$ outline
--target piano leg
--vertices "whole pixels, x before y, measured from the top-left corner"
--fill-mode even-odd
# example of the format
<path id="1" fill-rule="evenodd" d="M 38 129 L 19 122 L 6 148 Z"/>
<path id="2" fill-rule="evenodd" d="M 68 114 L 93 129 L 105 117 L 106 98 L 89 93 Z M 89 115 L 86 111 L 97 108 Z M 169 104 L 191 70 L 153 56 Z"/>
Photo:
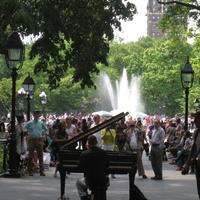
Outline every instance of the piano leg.
<path id="1" fill-rule="evenodd" d="M 61 167 L 60 167 L 59 171 L 60 175 L 60 180 L 61 188 L 60 186 L 61 190 L 60 193 L 61 191 L 61 199 L 63 199 L 65 194 L 65 184 L 66 174 L 66 170 Z"/>
<path id="2" fill-rule="evenodd" d="M 137 171 L 137 167 L 136 167 L 132 169 L 130 173 L 129 171 L 129 200 L 134 200 L 133 188 L 134 186 L 135 176 Z"/>

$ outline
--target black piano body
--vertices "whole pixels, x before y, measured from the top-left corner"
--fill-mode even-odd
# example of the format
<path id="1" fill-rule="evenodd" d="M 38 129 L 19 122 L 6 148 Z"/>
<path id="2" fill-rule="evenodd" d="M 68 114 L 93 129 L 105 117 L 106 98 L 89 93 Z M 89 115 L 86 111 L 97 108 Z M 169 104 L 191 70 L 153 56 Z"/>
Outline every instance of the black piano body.
<path id="1" fill-rule="evenodd" d="M 119 120 L 127 115 L 127 113 L 119 113 L 121 114 L 115 116 L 110 119 L 105 121 L 101 124 L 91 129 L 85 133 L 78 136 L 70 140 L 63 146 L 59 152 L 59 166 L 61 190 L 61 200 L 63 196 L 64 198 L 65 190 L 65 184 L 66 172 L 82 173 L 81 169 L 79 167 L 80 153 L 81 155 L 82 150 L 71 150 L 67 149 L 69 146 L 82 139 L 102 129 Z M 136 152 L 126 151 L 106 151 L 107 154 L 109 159 L 109 171 L 107 171 L 111 174 L 129 174 L 129 199 L 132 200 L 134 199 L 132 190 L 134 183 L 135 176 L 137 169 L 137 156 Z"/>
<path id="2" fill-rule="evenodd" d="M 122 152 L 114 151 L 106 151 L 107 154 L 109 159 L 109 168 L 108 170 L 109 174 L 126 174 L 130 172 L 134 166 L 137 161 L 137 157 L 136 153 L 127 151 L 120 151 Z M 79 167 L 79 163 L 80 155 L 82 152 L 82 150 L 70 151 L 72 150 L 65 150 L 64 152 L 63 150 L 61 155 L 60 153 L 60 164 L 66 171 L 71 172 L 82 173 L 81 169 Z"/>

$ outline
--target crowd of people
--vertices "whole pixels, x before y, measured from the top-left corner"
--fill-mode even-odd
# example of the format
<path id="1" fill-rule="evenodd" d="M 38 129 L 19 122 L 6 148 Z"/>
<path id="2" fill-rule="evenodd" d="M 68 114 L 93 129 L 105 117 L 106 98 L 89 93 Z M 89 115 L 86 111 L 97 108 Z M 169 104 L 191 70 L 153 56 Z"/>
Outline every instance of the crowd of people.
<path id="1" fill-rule="evenodd" d="M 166 117 L 164 120 L 154 117 L 154 120 L 148 121 L 141 118 L 134 118 L 130 116 L 125 119 L 125 117 L 115 124 L 112 124 L 104 129 L 99 131 L 94 134 L 97 138 L 97 146 L 105 150 L 119 150 L 119 151 L 131 149 L 137 152 L 138 160 L 138 175 L 145 179 L 147 178 L 145 173 L 142 161 L 143 150 L 145 150 L 147 156 L 149 156 L 151 161 L 153 170 L 155 173 L 155 179 L 162 179 L 161 169 L 161 164 L 164 156 L 166 156 L 166 151 L 170 152 L 169 158 L 172 159 L 171 164 L 177 164 L 177 170 L 181 170 L 189 154 L 192 144 L 192 133 L 188 131 L 185 133 L 183 126 L 179 118 L 167 119 Z M 44 117 L 37 111 L 33 113 L 32 120 L 25 122 L 24 116 L 20 115 L 16 117 L 17 121 L 16 129 L 17 135 L 17 152 L 19 159 L 21 154 L 28 152 L 29 157 L 34 161 L 34 151 L 37 150 L 37 157 L 40 162 L 40 171 L 43 175 L 42 162 L 42 152 L 46 151 L 50 152 L 51 158 L 51 164 L 56 166 L 58 149 L 61 144 L 74 137 L 85 132 L 89 129 L 101 123 L 106 118 L 103 118 L 97 114 L 82 115 L 81 113 L 74 115 L 74 113 L 58 115 L 48 114 Z M 87 150 L 86 144 L 87 138 L 84 138 L 82 141 L 69 147 L 72 149 L 80 149 Z M 34 174 L 30 168 L 31 163 L 29 161 L 29 175 Z M 149 155 L 149 148 L 151 148 L 151 154 Z M 35 143 L 39 143 L 39 149 L 37 144 Z M 57 176 L 56 171 L 54 176 Z M 36 122 L 40 122 L 37 125 Z M 4 128 L 2 132 L 5 132 Z"/>
<path id="2" fill-rule="evenodd" d="M 143 150 L 149 158 L 154 174 L 153 180 L 163 180 L 162 164 L 163 160 L 169 160 L 171 164 L 177 165 L 176 170 L 182 170 L 184 174 L 186 167 L 188 171 L 188 165 L 193 145 L 196 139 L 194 135 L 194 129 L 198 128 L 194 120 L 191 120 L 190 129 L 186 131 L 180 118 L 161 118 L 156 116 L 149 119 L 135 118 L 131 116 L 127 116 L 119 121 L 93 134 L 97 140 L 96 146 L 104 150 L 113 151 L 135 151 L 137 154 L 137 161 L 138 175 L 145 179 L 147 178 L 143 164 Z M 17 167 L 20 168 L 19 165 L 22 155 L 27 155 L 27 169 L 30 176 L 34 174 L 34 168 L 36 164 L 39 159 L 39 172 L 41 176 L 45 176 L 43 161 L 43 152 L 50 152 L 50 165 L 56 166 L 54 176 L 57 177 L 58 155 L 59 147 L 68 140 L 85 132 L 89 129 L 99 124 L 106 119 L 97 114 L 90 114 L 84 115 L 80 113 L 76 114 L 76 115 L 72 113 L 59 115 L 49 114 L 43 117 L 39 111 L 35 111 L 30 121 L 26 122 L 23 115 L 17 116 L 16 130 L 17 146 Z M 79 142 L 69 147 L 71 150 L 76 149 L 87 150 L 87 138 L 86 137 Z M 190 171 L 192 174 L 195 170 L 195 163 L 190 161 Z M 9 122 L 7 126 L 8 133 L 9 131 Z M 115 178 L 114 173 L 111 178 Z M 0 128 L 5 132 L 5 129 Z"/>

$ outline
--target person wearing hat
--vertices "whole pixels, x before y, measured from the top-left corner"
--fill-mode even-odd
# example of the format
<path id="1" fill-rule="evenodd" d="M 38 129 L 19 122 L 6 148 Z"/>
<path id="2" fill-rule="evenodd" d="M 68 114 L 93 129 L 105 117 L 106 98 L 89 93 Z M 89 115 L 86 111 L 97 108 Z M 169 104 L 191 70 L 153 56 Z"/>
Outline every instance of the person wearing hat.
<path id="1" fill-rule="evenodd" d="M 142 176 L 143 179 L 147 179 L 147 177 L 144 170 L 142 159 L 143 143 L 144 139 L 142 131 L 136 125 L 136 120 L 129 118 L 129 120 L 127 122 L 128 126 L 127 131 L 127 137 L 128 147 L 131 151 L 135 151 L 137 154 L 137 168 L 139 176 Z"/>
<path id="2" fill-rule="evenodd" d="M 28 164 L 28 172 L 30 176 L 33 176 L 32 161 L 33 161 L 34 153 L 35 149 L 37 151 L 37 155 L 39 160 L 40 176 L 45 176 L 43 162 L 43 144 L 44 144 L 43 140 L 43 136 L 42 134 L 47 132 L 47 128 L 43 121 L 40 120 L 40 113 L 39 111 L 35 111 L 33 114 L 34 119 L 27 122 L 24 126 L 25 129 L 26 127 L 28 134 L 28 149 L 29 153 Z"/>
<path id="3" fill-rule="evenodd" d="M 187 173 L 188 173 L 189 168 L 189 164 L 190 166 L 192 160 L 194 161 L 195 171 L 197 187 L 199 199 L 200 199 L 200 111 L 191 114 L 192 117 L 194 117 L 194 121 L 196 128 L 193 137 L 193 144 L 191 149 L 190 154 L 187 161 L 186 162 L 183 167 L 182 173 L 183 175 Z"/>

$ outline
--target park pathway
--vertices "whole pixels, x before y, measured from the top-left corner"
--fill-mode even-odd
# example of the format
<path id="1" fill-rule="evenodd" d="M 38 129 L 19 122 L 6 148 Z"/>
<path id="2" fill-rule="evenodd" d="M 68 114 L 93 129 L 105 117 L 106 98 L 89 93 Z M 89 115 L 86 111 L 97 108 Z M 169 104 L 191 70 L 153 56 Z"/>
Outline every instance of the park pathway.
<path id="1" fill-rule="evenodd" d="M 153 174 L 150 163 L 147 157 L 144 156 L 144 165 L 145 169 L 148 179 L 143 179 L 136 175 L 136 184 L 143 192 L 148 199 L 149 200 L 198 200 L 196 185 L 194 175 L 181 175 L 180 171 L 176 171 L 174 165 L 169 165 L 167 161 L 163 163 L 164 171 L 163 175 L 164 181 L 158 181 L 152 180 L 149 178 L 153 176 Z M 50 168 L 50 170 L 46 172 L 47 177 L 41 177 L 37 174 L 32 177 L 26 176 L 18 179 L 0 178 L 0 200 L 56 200 L 59 195 L 59 178 L 54 178 L 53 175 L 54 168 Z M 116 175 L 116 179 L 111 179 L 111 183 L 107 193 L 107 200 L 128 200 L 128 175 Z M 81 176 L 80 174 L 71 173 L 67 179 L 66 188 L 66 192 L 68 197 L 72 200 L 79 200 L 75 186 L 77 178 Z"/>

